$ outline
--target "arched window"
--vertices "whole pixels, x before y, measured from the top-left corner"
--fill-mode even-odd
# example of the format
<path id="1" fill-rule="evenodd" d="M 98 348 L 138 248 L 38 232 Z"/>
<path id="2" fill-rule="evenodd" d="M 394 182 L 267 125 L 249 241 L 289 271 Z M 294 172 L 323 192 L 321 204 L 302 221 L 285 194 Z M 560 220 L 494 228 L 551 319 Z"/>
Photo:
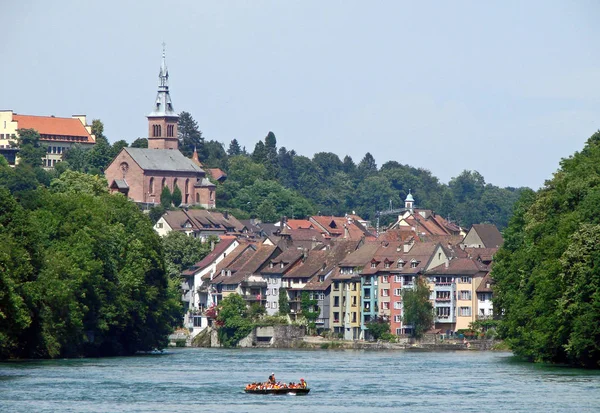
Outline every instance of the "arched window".
<path id="1" fill-rule="evenodd" d="M 196 203 L 200 203 L 200 197 L 199 193 L 196 193 Z"/>
<path id="2" fill-rule="evenodd" d="M 161 189 L 162 187 L 163 189 L 166 185 L 166 178 L 163 178 L 162 181 Z"/>
<path id="3" fill-rule="evenodd" d="M 189 202 L 189 177 L 187 180 L 186 178 L 184 192 L 185 192 L 184 199 L 184 201 L 187 205 Z"/>
<path id="4" fill-rule="evenodd" d="M 157 125 L 157 127 L 158 135 L 156 136 L 160 136 L 158 137 L 162 136 L 162 130 L 161 125 Z"/>
<path id="5" fill-rule="evenodd" d="M 151 177 L 149 183 L 149 192 L 150 194 L 154 194 L 154 179 L 155 178 Z"/>
<path id="6" fill-rule="evenodd" d="M 173 192 L 178 185 L 178 180 L 179 179 L 175 178 L 173 184 Z"/>

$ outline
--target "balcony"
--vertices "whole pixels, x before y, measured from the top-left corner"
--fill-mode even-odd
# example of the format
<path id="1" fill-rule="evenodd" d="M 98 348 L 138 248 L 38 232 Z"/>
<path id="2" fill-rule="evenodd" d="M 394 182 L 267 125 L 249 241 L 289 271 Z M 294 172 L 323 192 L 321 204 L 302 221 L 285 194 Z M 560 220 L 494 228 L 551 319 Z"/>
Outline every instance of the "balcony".
<path id="1" fill-rule="evenodd" d="M 261 295 L 246 294 L 241 296 L 245 299 L 243 300 L 245 300 L 249 302 L 266 302 L 266 297 L 265 297 Z"/>
<path id="2" fill-rule="evenodd" d="M 435 301 L 438 302 L 443 303 L 447 303 L 451 302 L 451 297 L 439 297 L 441 298 L 436 298 Z"/>

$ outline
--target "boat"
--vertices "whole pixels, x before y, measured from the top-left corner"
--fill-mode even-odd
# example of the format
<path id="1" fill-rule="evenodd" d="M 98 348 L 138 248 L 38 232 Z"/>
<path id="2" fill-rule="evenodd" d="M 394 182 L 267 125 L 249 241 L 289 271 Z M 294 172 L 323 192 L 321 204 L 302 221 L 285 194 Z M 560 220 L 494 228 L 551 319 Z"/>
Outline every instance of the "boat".
<path id="1" fill-rule="evenodd" d="M 262 389 L 245 389 L 245 392 L 251 394 L 270 394 L 281 395 L 285 394 L 290 395 L 305 395 L 310 392 L 310 388 L 264 388 Z"/>
<path id="2" fill-rule="evenodd" d="M 253 383 L 246 386 L 244 392 L 251 394 L 272 394 L 279 395 L 283 394 L 292 395 L 305 395 L 311 392 L 303 378 L 299 384 L 291 383 L 287 384 L 278 382 L 271 381 L 263 383 Z M 269 377 L 274 379 L 274 375 Z"/>

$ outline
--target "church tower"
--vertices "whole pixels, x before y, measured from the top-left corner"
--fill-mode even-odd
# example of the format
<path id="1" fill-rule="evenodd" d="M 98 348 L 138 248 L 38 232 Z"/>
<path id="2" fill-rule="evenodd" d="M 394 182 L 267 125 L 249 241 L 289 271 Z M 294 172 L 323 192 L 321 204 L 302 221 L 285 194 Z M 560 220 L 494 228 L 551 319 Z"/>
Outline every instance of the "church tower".
<path id="1" fill-rule="evenodd" d="M 178 135 L 177 131 L 178 115 L 174 112 L 169 92 L 168 83 L 168 70 L 166 64 L 164 42 L 161 66 L 159 74 L 159 84 L 158 91 L 153 110 L 147 117 L 149 126 L 148 141 L 148 149 L 178 149 Z"/>

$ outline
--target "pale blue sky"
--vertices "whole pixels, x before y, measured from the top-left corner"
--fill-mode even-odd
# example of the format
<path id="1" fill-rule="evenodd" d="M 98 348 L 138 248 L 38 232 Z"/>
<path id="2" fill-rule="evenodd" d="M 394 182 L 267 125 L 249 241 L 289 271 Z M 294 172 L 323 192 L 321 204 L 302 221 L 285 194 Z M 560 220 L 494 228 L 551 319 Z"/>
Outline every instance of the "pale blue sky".
<path id="1" fill-rule="evenodd" d="M 68 116 L 79 113 L 103 120 L 109 140 L 131 140 L 147 134 L 146 114 L 150 112 L 157 88 L 162 42 L 166 41 L 171 93 L 175 110 L 191 112 L 206 137 L 228 144 L 234 137 L 249 150 L 272 129 L 280 145 L 310 157 L 316 152 L 331 151 L 342 157 L 349 153 L 357 163 L 370 150 L 379 165 L 392 160 L 428 169 L 444 183 L 465 169 L 480 171 L 488 182 L 501 186 L 529 186 L 537 189 L 557 169 L 559 160 L 582 148 L 586 139 L 600 127 L 600 75 L 599 30 L 600 3 L 596 1 L 500 1 L 496 2 L 312 1 L 112 1 L 22 0 L 0 5 L 3 38 L 0 107 L 25 114 Z"/>

